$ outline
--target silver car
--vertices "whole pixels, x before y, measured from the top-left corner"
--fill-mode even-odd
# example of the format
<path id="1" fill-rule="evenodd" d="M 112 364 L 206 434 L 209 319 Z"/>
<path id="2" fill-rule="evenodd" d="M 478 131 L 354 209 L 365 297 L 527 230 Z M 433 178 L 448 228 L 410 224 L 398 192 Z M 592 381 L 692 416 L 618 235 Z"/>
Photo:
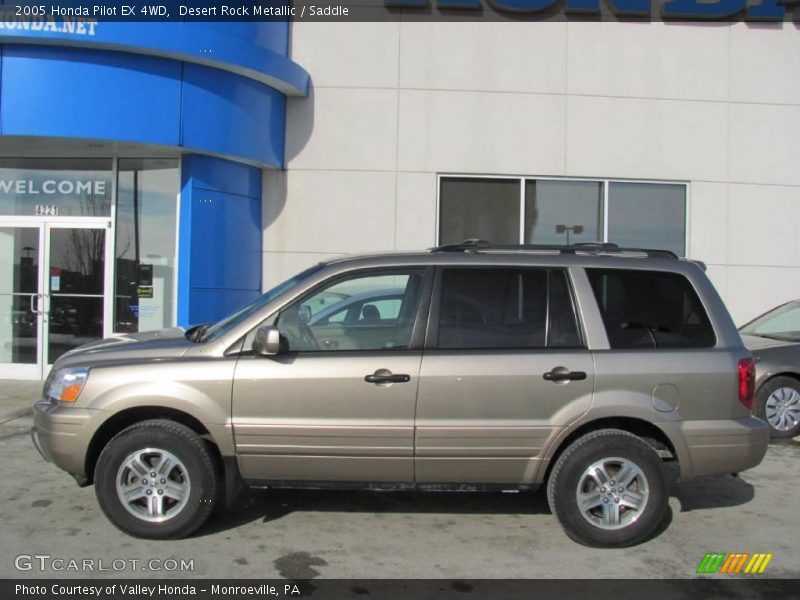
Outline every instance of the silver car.
<path id="1" fill-rule="evenodd" d="M 319 486 L 376 489 L 529 489 L 545 486 L 551 508 L 570 538 L 591 546 L 614 547 L 635 545 L 651 537 L 667 516 L 669 462 L 683 478 L 739 472 L 759 464 L 767 449 L 768 427 L 752 415 L 754 363 L 718 294 L 698 264 L 662 251 L 625 250 L 612 245 L 554 247 L 500 246 L 474 241 L 427 251 L 339 258 L 310 268 L 218 323 L 107 339 L 64 354 L 54 366 L 34 411 L 33 440 L 42 455 L 85 485 L 94 483 L 99 506 L 119 529 L 136 536 L 159 539 L 187 536 L 201 526 L 215 507 L 229 505 L 244 486 L 277 487 Z M 368 302 L 349 312 L 315 319 L 312 314 L 349 298 L 367 299 L 387 290 L 400 291 L 399 296 Z"/>
<path id="2" fill-rule="evenodd" d="M 740 328 L 744 344 L 753 352 L 756 362 L 756 393 L 755 414 L 769 424 L 772 438 L 790 438 L 800 435 L 800 300 L 795 300 L 781 305 L 767 312 Z"/>

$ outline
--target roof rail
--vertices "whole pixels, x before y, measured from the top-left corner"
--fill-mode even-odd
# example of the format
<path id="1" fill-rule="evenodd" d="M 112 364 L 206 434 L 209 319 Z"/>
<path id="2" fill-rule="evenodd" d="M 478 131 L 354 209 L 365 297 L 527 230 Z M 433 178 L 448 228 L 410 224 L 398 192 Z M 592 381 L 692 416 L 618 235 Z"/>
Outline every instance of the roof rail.
<path id="1" fill-rule="evenodd" d="M 431 252 L 475 252 L 481 249 L 489 249 L 494 247 L 491 243 L 485 240 L 475 238 L 471 238 L 462 241 L 462 242 L 435 247 L 430 249 Z"/>
<path id="2" fill-rule="evenodd" d="M 590 242 L 567 245 L 523 244 L 510 244 L 496 245 L 482 239 L 468 239 L 459 243 L 449 244 L 431 248 L 431 252 L 453 252 L 476 253 L 483 251 L 543 251 L 558 252 L 563 254 L 590 253 L 600 254 L 621 253 L 633 253 L 642 254 L 654 258 L 667 258 L 678 259 L 677 255 L 670 251 L 659 249 L 625 248 L 613 243 Z"/>

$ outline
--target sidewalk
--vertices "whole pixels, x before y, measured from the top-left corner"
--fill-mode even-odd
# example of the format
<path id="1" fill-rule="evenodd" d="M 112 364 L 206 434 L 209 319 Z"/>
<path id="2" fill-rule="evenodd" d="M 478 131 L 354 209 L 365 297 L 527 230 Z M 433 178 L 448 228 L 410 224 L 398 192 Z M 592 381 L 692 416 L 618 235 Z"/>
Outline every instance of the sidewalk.
<path id="1" fill-rule="evenodd" d="M 43 382 L 38 381 L 0 380 L 0 426 L 29 426 L 31 421 L 31 408 L 33 404 L 41 395 Z"/>

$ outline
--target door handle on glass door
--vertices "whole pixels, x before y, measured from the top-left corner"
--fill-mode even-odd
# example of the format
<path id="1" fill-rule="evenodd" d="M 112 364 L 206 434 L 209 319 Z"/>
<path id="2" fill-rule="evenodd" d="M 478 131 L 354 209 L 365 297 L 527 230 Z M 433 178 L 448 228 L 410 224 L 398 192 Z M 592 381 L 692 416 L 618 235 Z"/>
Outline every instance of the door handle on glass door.
<path id="1" fill-rule="evenodd" d="M 30 311 L 35 314 L 43 314 L 43 311 L 39 311 L 39 301 L 43 295 L 39 293 L 35 294 L 31 294 L 30 301 Z"/>

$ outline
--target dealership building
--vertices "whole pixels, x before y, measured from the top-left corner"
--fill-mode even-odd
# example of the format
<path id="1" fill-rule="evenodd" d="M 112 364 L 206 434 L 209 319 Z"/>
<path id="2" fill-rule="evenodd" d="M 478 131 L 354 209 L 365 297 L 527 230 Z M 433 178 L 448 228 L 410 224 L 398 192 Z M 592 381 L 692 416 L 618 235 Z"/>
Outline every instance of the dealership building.
<path id="1" fill-rule="evenodd" d="M 321 22 L 141 23 L 16 20 L 7 14 L 0 22 L 0 377 L 41 378 L 64 351 L 98 337 L 216 320 L 309 265 L 346 253 L 418 249 L 475 237 L 499 243 L 564 243 L 607 241 L 629 246 L 663 248 L 706 263 L 708 273 L 739 324 L 778 303 L 800 296 L 800 169 L 800 79 L 794 71 L 800 51 L 800 32 L 794 23 L 593 21 L 569 20 L 339 23 Z"/>

